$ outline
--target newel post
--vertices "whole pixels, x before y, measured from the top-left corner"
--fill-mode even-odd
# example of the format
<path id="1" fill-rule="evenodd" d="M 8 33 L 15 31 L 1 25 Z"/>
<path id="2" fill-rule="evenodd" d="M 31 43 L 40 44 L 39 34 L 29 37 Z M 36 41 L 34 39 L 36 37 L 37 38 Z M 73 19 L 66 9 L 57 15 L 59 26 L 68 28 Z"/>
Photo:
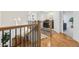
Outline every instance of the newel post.
<path id="1" fill-rule="evenodd" d="M 38 47 L 42 46 L 41 45 L 41 30 L 40 26 L 41 28 L 40 21 L 38 19 L 38 31 L 37 29 L 38 35 Z"/>

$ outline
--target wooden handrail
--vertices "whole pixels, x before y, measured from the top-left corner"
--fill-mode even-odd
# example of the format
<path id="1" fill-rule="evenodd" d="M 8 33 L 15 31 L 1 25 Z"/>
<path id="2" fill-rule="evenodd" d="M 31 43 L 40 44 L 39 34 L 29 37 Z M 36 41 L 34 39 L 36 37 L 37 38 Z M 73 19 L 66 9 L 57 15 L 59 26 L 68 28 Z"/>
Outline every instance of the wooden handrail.
<path id="1" fill-rule="evenodd" d="M 2 35 L 2 39 L 5 34 L 5 32 L 6 30 L 9 30 L 9 33 L 10 33 L 10 41 L 9 42 L 10 45 L 9 45 L 10 47 L 13 46 L 13 42 L 12 39 L 13 37 L 12 37 L 12 34 L 13 34 L 12 30 L 14 30 L 14 33 L 15 35 L 14 36 L 16 37 L 14 39 L 15 39 L 15 42 L 14 43 L 15 45 L 14 46 L 17 46 L 18 45 L 18 42 L 20 42 L 20 47 L 22 44 L 23 46 L 27 46 L 28 45 L 28 42 L 26 43 L 26 41 L 25 40 L 29 40 L 30 39 L 31 42 L 30 44 L 31 44 L 30 46 L 41 46 L 39 44 L 36 44 L 37 45 L 33 44 L 34 41 L 36 42 L 37 40 L 40 39 L 40 25 L 39 22 L 36 22 L 31 24 L 27 24 L 28 25 L 0 26 L 0 31 L 2 34 L 1 34 Z M 2 42 L 2 45 L 3 47 L 5 46 L 4 43 Z M 21 29 L 19 30 L 19 33 L 17 32 L 18 31 L 18 29 Z M 28 29 L 26 30 L 26 28 Z M 19 36 L 19 38 L 17 38 Z M 22 39 L 22 37 L 24 38 Z M 17 41 L 19 39 L 19 41 Z M 24 40 L 22 41 L 22 40 Z M 17 33 L 18 33 L 18 34 Z"/>
<path id="2" fill-rule="evenodd" d="M 36 25 L 37 24 L 30 24 L 28 25 L 22 25 L 10 26 L 2 26 L 0 27 L 0 31 L 5 30 L 13 29 L 18 28 L 24 27 L 28 27 Z"/>

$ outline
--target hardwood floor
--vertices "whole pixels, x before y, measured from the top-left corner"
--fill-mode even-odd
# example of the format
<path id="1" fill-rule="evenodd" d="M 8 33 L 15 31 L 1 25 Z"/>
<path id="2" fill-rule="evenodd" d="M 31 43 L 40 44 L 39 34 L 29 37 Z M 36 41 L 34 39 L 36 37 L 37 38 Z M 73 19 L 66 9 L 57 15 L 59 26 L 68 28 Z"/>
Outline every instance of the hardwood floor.
<path id="1" fill-rule="evenodd" d="M 31 45 L 31 41 L 26 39 L 26 41 L 22 36 L 20 40 L 20 36 L 16 37 L 18 38 L 13 38 L 12 41 L 12 47 L 30 47 Z"/>
<path id="2" fill-rule="evenodd" d="M 79 47 L 79 43 L 77 41 L 74 40 L 70 37 L 64 34 L 58 34 L 57 33 L 52 35 L 51 41 L 50 41 L 50 37 L 41 40 L 41 45 L 42 47 L 48 47 L 49 46 L 49 43 L 52 43 L 50 44 L 50 47 Z M 48 42 L 50 42 L 48 43 Z"/>
<path id="3" fill-rule="evenodd" d="M 15 45 L 15 39 L 16 41 L 15 37 L 12 42 L 12 46 L 17 47 L 33 47 L 33 45 L 31 44 L 33 44 L 37 47 L 38 44 L 40 48 L 41 47 L 79 47 L 79 43 L 70 37 L 62 33 L 58 33 L 60 34 L 56 33 L 51 35 L 53 36 L 50 38 L 50 36 L 47 37 L 39 40 L 34 43 L 28 40 L 23 40 L 25 39 L 21 38 L 21 45 L 20 42 L 20 38 L 17 38 L 17 45 Z"/>

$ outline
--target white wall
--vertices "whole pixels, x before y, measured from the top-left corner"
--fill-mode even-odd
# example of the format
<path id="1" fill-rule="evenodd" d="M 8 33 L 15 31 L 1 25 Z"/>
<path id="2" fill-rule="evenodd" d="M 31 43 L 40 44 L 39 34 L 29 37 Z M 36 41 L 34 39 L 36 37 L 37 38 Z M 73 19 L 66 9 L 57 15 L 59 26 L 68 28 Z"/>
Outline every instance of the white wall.
<path id="1" fill-rule="evenodd" d="M 69 11 L 71 12 L 65 12 L 63 15 L 64 19 L 64 23 L 68 24 L 67 25 L 67 29 L 64 33 L 72 37 L 73 37 L 73 28 L 71 28 L 72 23 L 69 22 L 70 18 L 73 17 L 73 12 Z"/>
<path id="2" fill-rule="evenodd" d="M 41 21 L 43 21 L 47 19 L 52 20 L 53 18 L 54 22 L 54 30 L 59 33 L 60 31 L 61 33 L 61 29 L 60 25 L 61 27 L 60 20 L 61 22 L 60 17 L 61 19 L 60 15 L 60 11 L 42 11 L 37 14 L 38 15 L 39 14 L 40 15 L 39 18 Z M 42 22 L 41 24 L 42 27 Z"/>
<path id="3" fill-rule="evenodd" d="M 60 12 L 58 11 L 54 11 L 53 14 L 54 26 L 54 30 L 59 33 L 60 31 L 61 33 L 61 31 L 60 27 L 61 29 L 60 24 Z"/>
<path id="4" fill-rule="evenodd" d="M 1 10 L 0 12 L 0 26 L 1 24 Z"/>
<path id="5" fill-rule="evenodd" d="M 1 10 L 0 12 L 0 27 L 1 25 Z M 0 39 L 2 36 L 1 35 L 1 31 L 0 34 Z M 0 40 L 0 47 L 1 45 L 1 38 Z"/>
<path id="6" fill-rule="evenodd" d="M 18 24 L 26 24 L 27 20 L 27 12 L 23 11 L 2 11 L 2 18 L 1 22 L 2 20 L 1 24 L 4 25 L 15 25 L 16 24 L 16 20 L 20 19 L 20 21 L 18 21 Z M 15 19 L 15 20 L 14 21 L 14 19 Z"/>
<path id="7" fill-rule="evenodd" d="M 41 22 L 47 19 L 52 20 L 53 18 L 54 22 L 54 30 L 59 33 L 60 32 L 62 31 L 61 28 L 60 20 L 61 22 L 60 18 L 61 19 L 60 15 L 60 11 L 38 11 L 40 12 L 36 11 L 31 11 L 30 13 L 29 11 L 29 16 L 30 14 L 29 19 L 32 20 L 31 16 L 34 15 L 34 19 L 37 20 L 41 20 Z M 42 27 L 42 22 L 41 25 Z"/>
<path id="8" fill-rule="evenodd" d="M 79 41 L 79 11 L 74 11 L 74 31 L 73 36 L 75 40 Z"/>
<path id="9" fill-rule="evenodd" d="M 60 32 L 63 33 L 63 22 L 64 18 L 63 15 L 64 15 L 62 10 L 61 12 L 60 10 Z"/>

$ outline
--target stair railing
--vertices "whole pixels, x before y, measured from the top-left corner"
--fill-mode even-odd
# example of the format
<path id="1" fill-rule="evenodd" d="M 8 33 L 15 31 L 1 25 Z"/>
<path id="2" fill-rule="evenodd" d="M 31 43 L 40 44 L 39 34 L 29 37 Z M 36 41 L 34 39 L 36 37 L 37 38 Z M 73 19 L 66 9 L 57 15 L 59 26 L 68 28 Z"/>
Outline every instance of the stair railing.
<path id="1" fill-rule="evenodd" d="M 39 20 L 38 23 L 36 23 L 25 25 L 9 26 L 1 26 L 0 28 L 1 36 L 2 38 L 0 38 L 1 39 L 4 37 L 5 31 L 7 31 L 8 29 L 10 36 L 10 38 L 8 42 L 8 44 L 9 42 L 8 47 L 18 47 L 16 46 L 23 47 L 33 47 L 40 46 L 40 44 L 35 44 L 39 41 L 40 43 L 40 28 L 39 30 L 40 26 L 39 24 L 40 24 Z M 18 44 L 18 39 L 17 36 L 18 38 L 17 32 L 18 34 L 18 28 L 20 30 L 19 33 L 20 31 L 19 36 L 19 42 Z M 15 39 L 13 43 L 13 40 L 12 33 L 13 35 L 12 30 L 14 30 L 14 37 Z M 2 41 L 3 40 L 1 40 L 2 46 L 3 47 L 5 47 Z M 29 39 L 30 43 L 26 42 L 27 41 L 28 41 Z M 27 29 L 26 30 L 26 28 L 27 28 Z M 29 32 L 29 30 L 30 30 L 30 31 Z M 29 34 L 28 35 L 28 33 L 29 33 Z M 22 38 L 22 36 L 23 36 L 23 37 Z M 39 39 L 39 40 L 38 41 L 38 39 Z"/>

